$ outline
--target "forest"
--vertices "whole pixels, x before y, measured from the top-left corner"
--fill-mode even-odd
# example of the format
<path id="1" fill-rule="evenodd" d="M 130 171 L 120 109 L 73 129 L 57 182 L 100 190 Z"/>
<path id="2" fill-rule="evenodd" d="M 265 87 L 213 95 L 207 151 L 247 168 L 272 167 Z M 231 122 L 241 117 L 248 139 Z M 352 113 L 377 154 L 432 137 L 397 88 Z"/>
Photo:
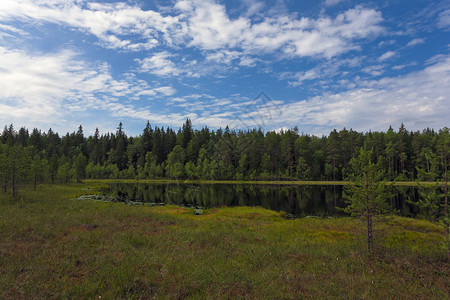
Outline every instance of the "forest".
<path id="1" fill-rule="evenodd" d="M 328 135 L 319 137 L 299 132 L 298 128 L 279 132 L 263 132 L 260 128 L 245 131 L 225 129 L 211 130 L 207 127 L 194 130 L 190 118 L 183 125 L 177 130 L 161 127 L 152 127 L 149 121 L 139 136 L 127 136 L 121 122 L 115 133 L 99 134 L 98 128 L 93 135 L 85 136 L 81 124 L 76 132 L 68 133 L 62 136 L 50 129 L 46 132 L 36 128 L 31 131 L 23 127 L 16 131 L 13 125 L 5 126 L 0 138 L 0 177 L 4 191 L 11 185 L 13 189 L 21 183 L 61 182 L 80 181 L 84 179 L 166 179 L 243 180 L 287 180 L 338 181 L 345 180 L 350 174 L 349 162 L 363 145 L 373 150 L 373 159 L 384 171 L 384 181 L 433 181 L 445 178 L 445 168 L 448 164 L 450 132 L 448 127 L 436 131 L 428 128 L 421 131 L 408 131 L 403 124 L 395 132 L 391 126 L 386 132 L 357 132 L 351 129 L 333 130 Z"/>

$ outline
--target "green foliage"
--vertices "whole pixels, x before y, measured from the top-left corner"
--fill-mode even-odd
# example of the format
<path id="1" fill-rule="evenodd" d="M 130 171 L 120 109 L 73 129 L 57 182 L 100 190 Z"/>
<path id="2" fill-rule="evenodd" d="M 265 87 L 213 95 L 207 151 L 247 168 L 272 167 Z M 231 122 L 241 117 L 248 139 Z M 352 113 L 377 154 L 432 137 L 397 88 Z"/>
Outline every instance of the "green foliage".
<path id="1" fill-rule="evenodd" d="M 306 161 L 303 157 L 301 157 L 298 159 L 297 170 L 297 178 L 299 178 L 301 180 L 310 180 L 311 178 L 311 171 Z"/>
<path id="2" fill-rule="evenodd" d="M 273 169 L 272 164 L 272 160 L 269 154 L 267 153 L 266 152 L 263 156 L 261 164 L 261 169 L 262 173 L 269 174 L 271 173 Z"/>
<path id="3" fill-rule="evenodd" d="M 445 229 L 447 233 L 447 240 L 444 246 L 450 254 L 449 228 L 450 220 L 448 208 L 448 176 L 450 149 L 450 135 L 448 127 L 440 130 L 439 135 L 435 137 L 438 149 L 437 153 L 433 153 L 428 147 L 421 151 L 421 155 L 424 167 L 416 167 L 417 171 L 417 179 L 419 186 L 419 190 L 420 198 L 416 201 L 408 201 L 419 207 L 421 212 L 422 217 L 428 218 L 430 220 L 438 221 Z M 423 181 L 435 181 L 434 185 L 426 184 L 422 184 Z"/>
<path id="4" fill-rule="evenodd" d="M 354 216 L 378 215 L 388 212 L 390 209 L 388 202 L 386 201 L 390 195 L 387 191 L 386 184 L 383 180 L 384 176 L 383 171 L 380 166 L 372 162 L 373 150 L 369 150 L 365 147 L 362 147 L 359 152 L 358 156 L 351 159 L 350 164 L 352 171 L 348 178 L 349 184 L 344 187 L 344 196 L 348 205 L 344 210 Z"/>
<path id="5" fill-rule="evenodd" d="M 72 177 L 72 174 L 71 169 L 69 165 L 69 162 L 65 162 L 65 163 L 60 164 L 60 168 L 59 166 L 57 176 L 61 183 L 66 183 L 70 181 Z"/>
<path id="6" fill-rule="evenodd" d="M 383 180 L 383 171 L 379 165 L 372 162 L 373 150 L 368 150 L 366 145 L 360 149 L 358 156 L 351 159 L 350 164 L 352 171 L 348 179 L 350 183 L 344 187 L 343 196 L 348 206 L 343 210 L 353 216 L 362 216 L 366 218 L 367 232 L 367 243 L 369 252 L 373 249 L 373 240 L 372 217 L 383 214 L 389 211 L 390 207 L 387 201 L 391 196 L 386 189 L 386 184 Z"/>
<path id="7" fill-rule="evenodd" d="M 41 157 L 37 154 L 35 154 L 32 159 L 30 165 L 30 174 L 32 178 L 34 189 L 35 190 L 36 190 L 36 186 L 38 182 L 38 181 L 43 182 L 48 172 L 49 167 L 46 159 L 41 159 Z"/>
<path id="8" fill-rule="evenodd" d="M 29 176 L 29 168 L 31 159 L 27 151 L 24 147 L 15 145 L 6 148 L 5 157 L 6 162 L 5 167 L 5 184 L 10 183 L 12 191 L 13 198 L 15 198 L 20 184 L 26 182 Z"/>
<path id="9" fill-rule="evenodd" d="M 185 172 L 188 179 L 198 179 L 198 169 L 192 161 L 188 161 L 185 166 Z"/>
<path id="10" fill-rule="evenodd" d="M 417 206 L 419 209 L 419 217 L 425 218 L 429 220 L 435 220 L 439 219 L 441 208 L 440 201 L 441 203 L 441 197 L 439 180 L 432 185 L 428 184 L 423 184 L 420 182 L 426 181 L 430 181 L 436 178 L 437 174 L 432 171 L 428 172 L 422 169 L 417 168 L 418 174 L 418 190 L 420 197 L 415 201 L 408 199 L 408 203 Z"/>
<path id="11" fill-rule="evenodd" d="M 169 178 L 183 178 L 184 176 L 184 167 L 185 155 L 185 151 L 180 145 L 176 145 L 173 149 L 173 151 L 169 154 L 167 162 L 167 164 L 165 167 L 167 173 L 166 173 Z"/>
<path id="12" fill-rule="evenodd" d="M 76 157 L 73 164 L 74 166 L 76 181 L 79 182 L 86 177 L 86 170 L 87 160 L 85 156 L 81 153 L 79 153 Z"/>

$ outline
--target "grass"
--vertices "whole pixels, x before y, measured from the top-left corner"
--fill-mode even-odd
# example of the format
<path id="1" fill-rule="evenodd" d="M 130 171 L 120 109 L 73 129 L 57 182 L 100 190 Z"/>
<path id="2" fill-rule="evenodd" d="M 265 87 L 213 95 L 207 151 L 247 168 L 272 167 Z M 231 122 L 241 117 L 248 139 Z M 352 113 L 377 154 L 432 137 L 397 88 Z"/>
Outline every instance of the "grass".
<path id="1" fill-rule="evenodd" d="M 444 238 L 443 229 L 427 221 L 390 216 L 375 223 L 376 252 L 368 257 L 365 247 L 364 225 L 361 220 L 349 218 L 320 219 L 314 218 L 287 220 L 278 213 L 260 208 L 238 207 L 205 210 L 203 215 L 197 216 L 191 210 L 174 206 L 159 207 L 129 206 L 119 203 L 74 200 L 77 195 L 93 193 L 97 183 L 88 182 L 84 184 L 54 185 L 39 186 L 37 193 L 22 188 L 20 199 L 13 201 L 5 194 L 0 194 L 0 298 L 131 298 L 208 298 L 212 299 L 259 298 L 366 298 L 447 299 L 450 293 L 449 276 L 449 262 L 440 245 Z"/>

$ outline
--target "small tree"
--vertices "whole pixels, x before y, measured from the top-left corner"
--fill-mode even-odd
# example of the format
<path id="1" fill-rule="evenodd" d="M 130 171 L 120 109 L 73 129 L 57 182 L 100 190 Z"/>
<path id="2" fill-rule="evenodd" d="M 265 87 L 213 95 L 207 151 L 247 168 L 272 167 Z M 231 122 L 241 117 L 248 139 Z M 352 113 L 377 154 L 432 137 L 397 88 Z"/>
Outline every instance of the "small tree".
<path id="1" fill-rule="evenodd" d="M 59 166 L 58 168 L 57 177 L 61 183 L 65 183 L 69 182 L 70 178 L 70 171 L 69 162 L 62 162 Z"/>
<path id="2" fill-rule="evenodd" d="M 30 160 L 29 156 L 26 150 L 21 146 L 17 146 L 13 145 L 6 148 L 6 154 L 4 158 L 6 163 L 4 166 L 4 171 L 8 179 L 4 182 L 11 182 L 12 194 L 13 198 L 16 198 L 18 187 L 20 184 L 26 181 L 29 174 L 28 172 L 29 168 Z"/>
<path id="3" fill-rule="evenodd" d="M 386 189 L 386 183 L 383 179 L 383 172 L 381 166 L 372 162 L 373 150 L 368 150 L 365 145 L 359 152 L 358 156 L 351 159 L 350 163 L 350 167 L 352 171 L 348 177 L 349 183 L 344 188 L 344 198 L 348 206 L 343 210 L 353 216 L 362 216 L 366 219 L 367 233 L 367 241 L 368 251 L 371 252 L 373 245 L 373 232 L 372 225 L 374 216 L 382 214 L 389 210 L 389 205 L 387 200 L 390 196 Z"/>
<path id="4" fill-rule="evenodd" d="M 38 154 L 35 154 L 32 159 L 31 161 L 30 168 L 31 175 L 33 183 L 33 188 L 35 192 L 38 180 L 43 178 L 44 176 L 45 169 L 44 168 L 44 163 L 43 161 Z"/>
<path id="5" fill-rule="evenodd" d="M 81 153 L 79 153 L 78 156 L 76 156 L 74 163 L 75 174 L 77 182 L 79 182 L 86 177 L 86 172 L 87 160 L 85 156 Z"/>
<path id="6" fill-rule="evenodd" d="M 49 175 L 52 183 L 54 183 L 57 177 L 58 173 L 58 166 L 59 162 L 58 161 L 58 157 L 56 153 L 54 153 L 50 159 L 49 166 Z"/>

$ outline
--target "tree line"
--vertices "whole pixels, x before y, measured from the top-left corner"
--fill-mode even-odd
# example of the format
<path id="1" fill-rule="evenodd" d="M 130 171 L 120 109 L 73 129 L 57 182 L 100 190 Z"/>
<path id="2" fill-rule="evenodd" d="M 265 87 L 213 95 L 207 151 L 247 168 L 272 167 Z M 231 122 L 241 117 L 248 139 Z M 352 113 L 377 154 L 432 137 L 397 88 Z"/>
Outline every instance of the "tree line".
<path id="1" fill-rule="evenodd" d="M 5 127 L 0 137 L 0 151 L 1 177 L 4 189 L 9 185 L 15 186 L 16 182 L 30 181 L 34 184 L 45 181 L 58 182 L 79 181 L 86 178 L 97 179 L 156 179 L 160 178 L 232 180 L 343 180 L 352 173 L 349 162 L 364 144 L 373 151 L 373 159 L 384 171 L 384 180 L 414 181 L 418 179 L 422 181 L 433 181 L 444 177 L 444 168 L 448 165 L 449 131 L 448 127 L 438 130 L 408 131 L 402 123 L 397 132 L 390 127 L 386 132 L 357 132 L 351 129 L 334 130 L 327 136 L 317 136 L 301 133 L 295 128 L 279 132 L 264 132 L 260 129 L 244 130 L 217 129 L 212 131 L 207 127 L 193 130 L 191 121 L 187 119 L 183 126 L 176 131 L 171 128 L 153 127 L 148 123 L 139 136 L 127 136 L 121 122 L 115 133 L 100 134 L 98 128 L 91 136 L 85 136 L 81 124 L 78 130 L 61 136 L 50 128 L 46 133 L 36 128 L 31 131 L 23 127 L 17 131 L 12 124 Z"/>

